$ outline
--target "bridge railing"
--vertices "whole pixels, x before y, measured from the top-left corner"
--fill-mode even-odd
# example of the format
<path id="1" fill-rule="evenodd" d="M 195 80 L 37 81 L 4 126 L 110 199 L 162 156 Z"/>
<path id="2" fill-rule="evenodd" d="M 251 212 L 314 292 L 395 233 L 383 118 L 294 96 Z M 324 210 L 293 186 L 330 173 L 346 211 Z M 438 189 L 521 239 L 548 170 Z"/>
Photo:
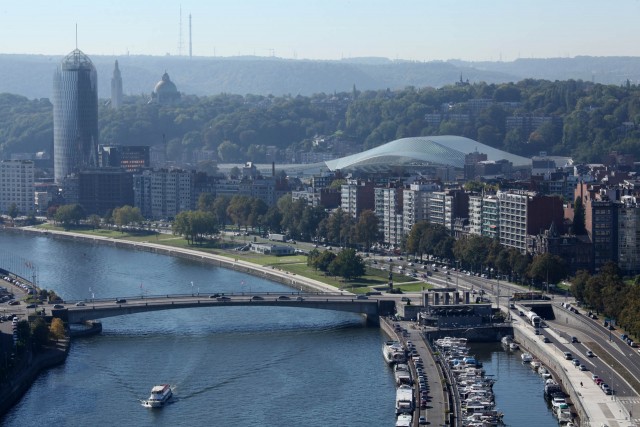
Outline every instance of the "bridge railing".
<path id="1" fill-rule="evenodd" d="M 341 292 L 278 292 L 271 291 L 267 292 L 200 292 L 172 294 L 163 294 L 118 296 L 102 298 L 93 298 L 69 300 L 64 300 L 59 304 L 74 304 L 80 302 L 86 303 L 99 302 L 114 302 L 119 299 L 125 299 L 128 301 L 142 301 L 151 299 L 174 298 L 172 299 L 201 297 L 204 298 L 213 298 L 219 296 L 233 297 L 246 296 L 292 296 L 296 297 L 315 296 L 344 296 L 355 297 L 354 294 Z"/>

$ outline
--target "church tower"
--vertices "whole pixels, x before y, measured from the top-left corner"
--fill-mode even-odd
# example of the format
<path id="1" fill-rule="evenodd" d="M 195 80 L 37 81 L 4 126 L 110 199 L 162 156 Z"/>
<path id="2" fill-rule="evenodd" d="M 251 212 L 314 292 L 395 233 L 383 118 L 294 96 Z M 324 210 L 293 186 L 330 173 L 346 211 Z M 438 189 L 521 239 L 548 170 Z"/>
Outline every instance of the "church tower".
<path id="1" fill-rule="evenodd" d="M 111 107 L 118 110 L 122 105 L 123 92 L 122 87 L 122 79 L 120 71 L 118 65 L 118 61 L 116 60 L 112 78 L 111 81 Z"/>

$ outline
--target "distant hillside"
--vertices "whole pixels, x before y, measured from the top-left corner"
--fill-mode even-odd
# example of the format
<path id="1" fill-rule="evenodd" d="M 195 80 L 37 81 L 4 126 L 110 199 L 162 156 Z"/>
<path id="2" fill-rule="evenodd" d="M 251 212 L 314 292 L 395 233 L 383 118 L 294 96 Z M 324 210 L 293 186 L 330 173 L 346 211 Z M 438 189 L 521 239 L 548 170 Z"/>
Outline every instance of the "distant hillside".
<path id="1" fill-rule="evenodd" d="M 457 81 L 462 77 L 472 83 L 482 82 L 493 83 L 514 82 L 529 78 L 555 80 L 582 80 L 608 84 L 622 84 L 628 79 L 633 83 L 640 82 L 640 57 L 587 57 L 540 59 L 521 59 L 511 62 L 469 62 L 456 60 L 427 62 L 393 61 L 383 58 L 357 58 L 339 61 L 294 60 L 264 57 L 201 58 L 144 56 L 96 56 L 87 52 L 98 69 L 100 98 L 110 97 L 110 80 L 115 59 L 119 61 L 123 78 L 125 95 L 149 94 L 165 70 L 183 94 L 214 95 L 219 93 L 269 95 L 306 95 L 350 91 L 355 84 L 358 90 L 402 89 L 408 86 L 423 87 L 440 87 Z M 0 92 L 18 94 L 31 98 L 51 97 L 53 71 L 63 57 L 36 55 L 6 55 L 0 55 Z"/>

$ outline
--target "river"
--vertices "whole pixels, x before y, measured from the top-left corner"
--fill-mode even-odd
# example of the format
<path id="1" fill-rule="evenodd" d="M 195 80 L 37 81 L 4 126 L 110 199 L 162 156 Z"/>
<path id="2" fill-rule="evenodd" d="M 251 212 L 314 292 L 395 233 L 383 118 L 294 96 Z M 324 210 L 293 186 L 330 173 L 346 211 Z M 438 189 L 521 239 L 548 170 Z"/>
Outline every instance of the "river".
<path id="1" fill-rule="evenodd" d="M 41 375 L 23 398 L 1 421 L 4 426 L 38 426 L 44 423 L 61 426 L 165 425 L 274 426 L 391 426 L 395 424 L 394 407 L 395 390 L 391 371 L 384 363 L 380 350 L 384 337 L 379 329 L 366 327 L 362 317 L 350 313 L 279 307 L 222 307 L 162 311 L 104 319 L 102 335 L 75 340 L 66 363 Z M 138 251 L 42 236 L 0 233 L 0 253 L 12 253 L 12 260 L 25 258 L 37 266 L 39 286 L 54 290 L 65 299 L 121 297 L 173 293 L 210 292 L 276 292 L 289 289 L 270 281 L 203 263 Z M 531 413 L 531 402 L 544 406 L 540 382 L 522 380 L 532 373 L 513 356 L 507 357 L 498 346 L 490 346 L 476 355 L 499 374 L 496 389 L 499 409 L 507 413 L 508 425 L 555 426 L 554 418 L 536 416 L 542 410 Z M 141 406 L 139 400 L 147 397 L 152 385 L 168 382 L 175 388 L 175 402 L 160 410 L 150 410 Z M 518 393 L 525 399 L 514 399 Z"/>

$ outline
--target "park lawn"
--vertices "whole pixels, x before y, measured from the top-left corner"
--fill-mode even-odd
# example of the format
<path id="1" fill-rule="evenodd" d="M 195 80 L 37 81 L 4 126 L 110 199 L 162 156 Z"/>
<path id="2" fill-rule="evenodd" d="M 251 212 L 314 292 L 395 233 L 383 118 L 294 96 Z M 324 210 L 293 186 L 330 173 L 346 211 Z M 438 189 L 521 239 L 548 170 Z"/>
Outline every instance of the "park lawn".
<path id="1" fill-rule="evenodd" d="M 394 289 L 400 289 L 404 292 L 420 292 L 420 291 L 429 289 L 433 288 L 433 285 L 423 282 L 412 282 L 414 283 L 410 283 L 399 285 L 394 284 Z"/>

